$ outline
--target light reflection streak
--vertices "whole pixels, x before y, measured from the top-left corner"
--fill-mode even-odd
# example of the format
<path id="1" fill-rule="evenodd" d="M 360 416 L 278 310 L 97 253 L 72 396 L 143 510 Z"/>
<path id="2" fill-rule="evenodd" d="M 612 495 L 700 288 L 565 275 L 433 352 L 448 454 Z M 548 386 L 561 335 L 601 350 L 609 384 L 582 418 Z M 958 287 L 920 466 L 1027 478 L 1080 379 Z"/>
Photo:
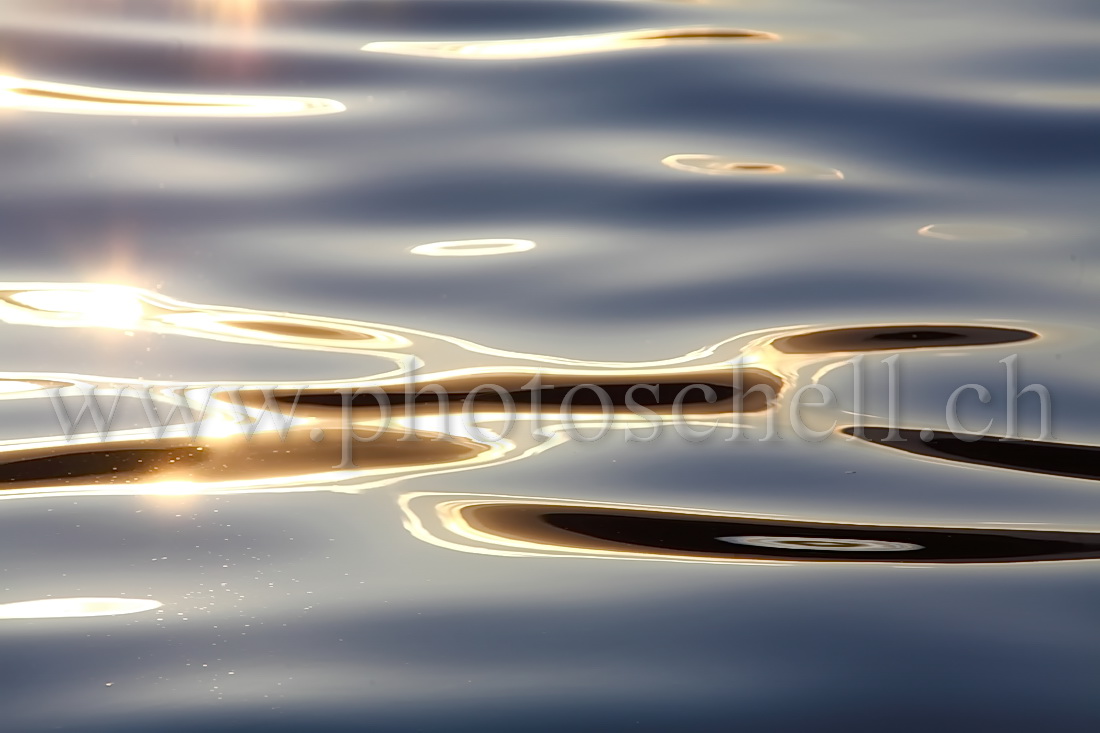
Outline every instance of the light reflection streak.
<path id="1" fill-rule="evenodd" d="M 0 321 L 13 324 L 55 327 L 110 327 L 110 322 L 99 322 L 96 315 L 114 308 L 96 305 L 98 298 L 114 304 L 130 298 L 139 302 L 144 315 L 130 330 L 185 336 L 235 343 L 276 346 L 314 351 L 367 354 L 391 360 L 396 368 L 386 373 L 374 374 L 370 378 L 398 377 L 405 373 L 411 356 L 421 368 L 436 371 L 460 369 L 490 373 L 503 366 L 528 365 L 541 369 L 549 366 L 646 371 L 654 368 L 673 367 L 703 362 L 720 365 L 739 354 L 739 344 L 766 330 L 727 338 L 715 344 L 673 358 L 643 362 L 591 361 L 499 349 L 450 336 L 385 324 L 191 303 L 137 288 L 117 285 L 0 282 Z M 32 308 L 19 301 L 30 294 L 36 304 L 57 303 L 59 310 Z M 64 308 L 83 301 L 82 310 L 65 312 Z"/>
<path id="2" fill-rule="evenodd" d="M 703 27 L 699 28 L 646 29 L 585 35 L 519 39 L 439 42 L 441 41 L 385 41 L 368 43 L 361 48 L 367 52 L 463 60 L 512 60 L 549 58 L 666 46 L 672 44 L 741 41 L 777 41 L 780 37 L 776 34 L 760 31 Z"/>
<path id="3" fill-rule="evenodd" d="M 412 254 L 436 257 L 463 257 L 486 256 L 526 252 L 535 248 L 536 244 L 530 240 L 516 239 L 475 239 L 473 240 L 445 241 L 418 245 L 410 250 Z"/>
<path id="4" fill-rule="evenodd" d="M 274 117 L 326 115 L 345 111 L 345 106 L 338 101 L 320 98 L 151 92 L 101 88 L 0 76 L 0 107 L 25 111 L 103 115 L 178 117 Z"/>
<path id="5" fill-rule="evenodd" d="M 817 167 L 801 164 L 792 164 L 782 165 L 773 163 L 740 161 L 721 156 L 706 154 L 685 154 L 669 155 L 661 161 L 663 165 L 673 169 L 697 174 L 727 176 L 778 176 L 809 179 L 845 179 L 844 173 L 836 169 Z"/>
<path id="6" fill-rule="evenodd" d="M 0 604 L 0 620 L 62 618 L 79 618 L 140 613 L 160 608 L 163 604 L 157 600 L 146 599 L 77 597 L 75 598 L 51 598 Z"/>
<path id="7" fill-rule="evenodd" d="M 38 380 L 18 378 L 9 378 L 0 376 L 0 400 L 9 399 L 21 399 L 49 389 L 57 389 L 72 386 L 72 383 L 53 380 Z"/>

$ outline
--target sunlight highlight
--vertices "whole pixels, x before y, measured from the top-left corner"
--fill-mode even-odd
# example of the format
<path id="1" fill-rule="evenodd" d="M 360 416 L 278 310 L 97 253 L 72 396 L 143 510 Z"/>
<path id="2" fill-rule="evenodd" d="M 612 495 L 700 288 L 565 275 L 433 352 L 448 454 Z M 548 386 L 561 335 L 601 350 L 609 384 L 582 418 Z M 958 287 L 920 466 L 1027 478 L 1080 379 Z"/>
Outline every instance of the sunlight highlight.
<path id="1" fill-rule="evenodd" d="M 150 611 L 163 606 L 161 602 L 149 599 L 105 598 L 81 598 L 53 598 L 0 604 L 0 620 L 55 618 L 78 618 L 129 614 Z"/>
<path id="2" fill-rule="evenodd" d="M 149 92 L 100 88 L 0 76 L 0 107 L 28 111 L 81 114 L 178 117 L 268 117 L 321 115 L 342 112 L 347 108 L 341 103 L 331 99 L 311 98 Z"/>
<path id="3" fill-rule="evenodd" d="M 779 41 L 779 35 L 760 31 L 707 28 L 684 28 L 680 29 L 646 29 L 596 34 L 524 39 L 454 42 L 422 41 L 396 41 L 367 43 L 361 50 L 368 52 L 451 59 L 484 60 L 512 60 L 559 57 L 664 46 L 675 43 L 700 43 L 724 41 Z"/>
<path id="4" fill-rule="evenodd" d="M 533 249 L 537 246 L 533 241 L 520 239 L 476 239 L 472 240 L 448 241 L 430 243 L 416 246 L 411 249 L 412 254 L 436 257 L 462 257 L 489 256 L 525 252 Z"/>
<path id="5" fill-rule="evenodd" d="M 84 289 L 29 290 L 8 295 L 7 299 L 25 307 L 45 313 L 75 325 L 128 329 L 138 324 L 145 315 L 140 294 L 128 288 L 107 286 L 98 286 Z"/>

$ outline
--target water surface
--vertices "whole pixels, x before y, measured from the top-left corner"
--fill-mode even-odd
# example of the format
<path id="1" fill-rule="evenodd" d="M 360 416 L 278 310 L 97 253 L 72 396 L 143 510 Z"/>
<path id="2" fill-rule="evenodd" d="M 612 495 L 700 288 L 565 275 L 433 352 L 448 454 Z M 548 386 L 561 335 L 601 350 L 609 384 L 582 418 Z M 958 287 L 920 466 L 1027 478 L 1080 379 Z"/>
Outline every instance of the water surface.
<path id="1" fill-rule="evenodd" d="M 1100 6 L 1088 0 L 979 0 L 975 2 L 532 0 L 0 0 L 0 217 L 5 259 L 0 295 L 0 710 L 10 731 L 584 730 L 1093 730 L 1100 724 L 1098 423 L 1095 217 L 1100 156 Z M 90 388 L 121 401 L 110 430 L 66 426 L 49 395 L 64 394 L 73 410 Z M 817 402 L 813 385 L 828 387 L 836 402 L 808 410 L 804 435 L 786 425 L 792 402 Z M 199 431 L 177 411 L 154 436 L 148 420 L 200 402 L 212 406 Z M 386 426 L 383 405 L 391 401 L 417 417 Z M 507 400 L 517 412 L 514 430 L 497 441 Z M 298 409 L 284 439 L 274 410 Z M 448 414 L 469 403 L 474 429 Z M 944 411 L 957 393 L 959 431 Z"/>

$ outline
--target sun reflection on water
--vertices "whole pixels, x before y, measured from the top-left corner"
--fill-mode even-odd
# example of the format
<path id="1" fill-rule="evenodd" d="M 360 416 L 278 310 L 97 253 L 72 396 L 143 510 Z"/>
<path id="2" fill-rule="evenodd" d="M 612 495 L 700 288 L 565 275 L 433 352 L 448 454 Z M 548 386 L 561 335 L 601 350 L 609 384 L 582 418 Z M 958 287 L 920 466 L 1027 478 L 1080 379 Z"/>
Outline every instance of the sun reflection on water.
<path id="1" fill-rule="evenodd" d="M 664 46 L 672 44 L 742 41 L 779 41 L 779 35 L 761 31 L 714 28 L 674 28 L 670 29 L 645 29 L 595 34 L 522 39 L 441 42 L 437 41 L 382 41 L 368 43 L 361 49 L 368 52 L 462 60 L 512 60 L 560 57 Z"/>
<path id="2" fill-rule="evenodd" d="M 56 323 L 94 327 L 130 329 L 141 321 L 145 314 L 141 298 L 137 291 L 121 286 L 99 286 L 79 289 L 56 290 L 30 290 L 0 295 L 1 298 L 44 314 L 45 318 L 54 318 Z"/>
<path id="3" fill-rule="evenodd" d="M 60 618 L 78 618 L 129 614 L 145 612 L 159 608 L 164 604 L 156 600 L 146 599 L 77 597 L 73 598 L 52 598 L 0 604 L 0 620 Z"/>
<path id="4" fill-rule="evenodd" d="M 318 98 L 157 92 L 101 88 L 4 76 L 0 76 L 0 107 L 27 111 L 103 115 L 178 117 L 272 117 L 326 115 L 345 111 L 345 105 L 335 100 Z"/>
<path id="5" fill-rule="evenodd" d="M 445 241 L 418 245 L 410 250 L 412 254 L 436 257 L 461 257 L 490 256 L 526 252 L 535 248 L 536 244 L 530 240 L 518 239 L 473 239 L 471 240 Z"/>

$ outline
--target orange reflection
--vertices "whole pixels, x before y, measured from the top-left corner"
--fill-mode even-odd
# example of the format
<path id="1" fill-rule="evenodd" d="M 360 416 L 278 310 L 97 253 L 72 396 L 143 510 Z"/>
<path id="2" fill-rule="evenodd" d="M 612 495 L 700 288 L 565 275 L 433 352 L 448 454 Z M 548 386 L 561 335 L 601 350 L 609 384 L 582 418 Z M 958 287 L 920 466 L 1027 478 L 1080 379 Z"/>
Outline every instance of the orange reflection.
<path id="1" fill-rule="evenodd" d="M 191 0 L 199 13 L 210 17 L 220 25 L 226 25 L 244 29 L 255 29 L 259 24 L 264 6 L 271 6 L 263 0 Z"/>

